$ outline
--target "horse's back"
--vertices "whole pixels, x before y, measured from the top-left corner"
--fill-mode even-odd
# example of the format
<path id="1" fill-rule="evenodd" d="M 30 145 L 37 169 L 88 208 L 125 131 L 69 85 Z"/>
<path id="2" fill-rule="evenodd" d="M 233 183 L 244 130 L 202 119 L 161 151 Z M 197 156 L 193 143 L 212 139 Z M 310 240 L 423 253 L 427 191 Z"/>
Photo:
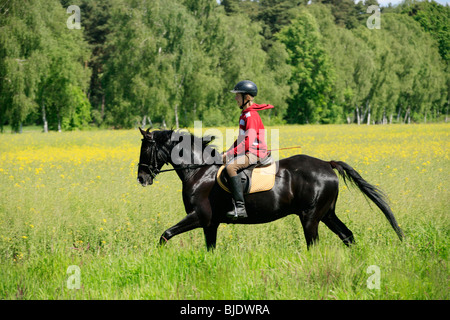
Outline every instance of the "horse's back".
<path id="1" fill-rule="evenodd" d="M 301 207 L 313 207 L 320 198 L 336 198 L 339 188 L 339 179 L 329 163 L 320 159 L 305 155 L 297 155 L 280 160 L 279 165 L 280 169 L 279 174 L 281 177 L 280 182 L 290 180 L 291 189 L 296 198 L 295 202 Z"/>
<path id="2" fill-rule="evenodd" d="M 295 173 L 299 173 L 304 175 L 308 175 L 321 173 L 329 176 L 338 179 L 338 177 L 331 166 L 329 162 L 313 157 L 306 155 L 295 155 L 290 157 L 279 160 L 279 165 L 280 169 L 286 169 L 290 171 Z"/>

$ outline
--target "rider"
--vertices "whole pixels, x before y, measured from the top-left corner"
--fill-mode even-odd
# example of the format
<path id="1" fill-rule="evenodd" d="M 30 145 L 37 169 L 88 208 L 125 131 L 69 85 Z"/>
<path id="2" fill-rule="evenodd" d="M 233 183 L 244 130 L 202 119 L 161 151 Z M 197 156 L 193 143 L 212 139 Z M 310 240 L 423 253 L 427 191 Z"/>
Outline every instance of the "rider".
<path id="1" fill-rule="evenodd" d="M 236 94 L 235 99 L 242 111 L 239 121 L 239 137 L 234 143 L 223 155 L 223 161 L 226 165 L 226 170 L 228 174 L 230 191 L 235 203 L 235 210 L 228 212 L 227 216 L 234 219 L 247 217 L 244 200 L 243 189 L 240 179 L 236 173 L 263 159 L 268 155 L 267 146 L 265 140 L 265 135 L 264 126 L 260 117 L 257 111 L 273 108 L 273 106 L 266 104 L 260 105 L 253 102 L 258 92 L 256 84 L 249 80 L 245 80 L 238 83 L 231 92 Z"/>

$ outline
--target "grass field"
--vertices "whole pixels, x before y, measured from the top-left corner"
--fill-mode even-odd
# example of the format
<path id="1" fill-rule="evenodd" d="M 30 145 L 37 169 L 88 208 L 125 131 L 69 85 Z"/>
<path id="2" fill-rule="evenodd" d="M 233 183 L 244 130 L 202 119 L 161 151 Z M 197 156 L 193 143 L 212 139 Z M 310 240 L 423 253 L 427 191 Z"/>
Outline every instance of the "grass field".
<path id="1" fill-rule="evenodd" d="M 0 299 L 449 299 L 448 247 L 449 243 L 450 124 L 431 124 L 427 125 L 350 126 L 286 126 L 280 128 L 280 148 L 301 144 L 302 149 L 281 151 L 279 157 L 284 158 L 299 152 L 327 160 L 343 160 L 357 169 L 366 180 L 388 193 L 393 211 L 406 236 L 406 241 L 400 242 L 383 215 L 374 205 L 370 206 L 360 192 L 341 183 L 336 213 L 354 233 L 358 245 L 348 248 L 323 224 L 319 227 L 320 243 L 307 252 L 299 217 L 291 216 L 269 224 L 252 226 L 234 225 L 220 225 L 217 248 L 214 252 L 206 252 L 202 230 L 198 229 L 173 238 L 164 248 L 158 248 L 157 243 L 162 232 L 181 220 L 185 214 L 181 198 L 181 184 L 175 173 L 161 174 L 154 185 L 143 189 L 136 180 L 141 138 L 138 130 L 120 131 L 98 131 L 42 134 L 33 130 L 20 135 L 0 134 Z M 67 270 L 72 265 L 79 266 L 81 289 L 70 289 Z M 379 275 L 379 289 L 367 287 L 367 280 Z M 378 266 L 379 274 L 369 270 L 372 265 Z"/>

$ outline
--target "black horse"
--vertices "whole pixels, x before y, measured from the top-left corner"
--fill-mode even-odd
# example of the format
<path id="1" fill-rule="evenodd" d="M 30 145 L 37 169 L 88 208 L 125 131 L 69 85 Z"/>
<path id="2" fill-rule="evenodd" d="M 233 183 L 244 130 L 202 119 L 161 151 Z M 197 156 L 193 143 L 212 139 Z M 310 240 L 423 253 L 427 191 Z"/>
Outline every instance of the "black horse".
<path id="1" fill-rule="evenodd" d="M 164 232 L 160 238 L 160 245 L 164 244 L 174 236 L 198 228 L 203 228 L 207 249 L 215 249 L 218 226 L 222 223 L 257 224 L 270 222 L 292 214 L 298 215 L 302 224 L 308 248 L 318 240 L 318 222 L 323 222 L 348 246 L 354 242 L 353 234 L 335 214 L 335 210 L 339 187 L 339 180 L 333 169 L 336 169 L 346 182 L 348 180 L 354 184 L 371 200 L 379 207 L 401 240 L 404 236 L 383 194 L 379 189 L 365 181 L 352 167 L 341 161 L 325 161 L 305 155 L 296 155 L 279 161 L 279 169 L 276 175 L 275 184 L 272 190 L 245 195 L 245 204 L 248 218 L 237 220 L 227 218 L 226 213 L 233 207 L 231 195 L 223 190 L 216 182 L 216 176 L 222 156 L 209 144 L 214 137 L 199 138 L 187 133 L 169 130 L 151 132 L 140 129 L 143 136 L 138 169 L 138 181 L 143 186 L 151 185 L 164 164 L 171 164 L 182 182 L 182 196 L 187 216 L 178 223 Z M 179 148 L 180 143 L 172 138 L 174 132 L 191 144 L 193 148 Z M 173 161 L 173 154 L 177 154 L 177 161 Z"/>

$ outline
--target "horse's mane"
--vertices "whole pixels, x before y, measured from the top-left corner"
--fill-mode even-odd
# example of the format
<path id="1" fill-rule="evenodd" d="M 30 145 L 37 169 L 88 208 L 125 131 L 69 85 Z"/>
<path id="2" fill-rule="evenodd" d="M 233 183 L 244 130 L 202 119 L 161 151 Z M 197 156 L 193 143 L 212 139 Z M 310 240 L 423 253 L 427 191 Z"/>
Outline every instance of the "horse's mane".
<path id="1" fill-rule="evenodd" d="M 208 153 L 214 156 L 212 157 L 217 157 L 220 153 L 217 149 L 217 145 L 211 144 L 215 139 L 215 137 L 211 135 L 207 135 L 202 137 L 198 137 L 188 131 L 184 130 L 175 130 L 156 130 L 152 131 L 153 138 L 158 146 L 163 146 L 170 150 L 174 147 L 179 143 L 180 143 L 181 139 L 171 140 L 174 133 L 179 137 L 183 137 L 183 141 L 187 138 L 191 143 L 192 148 L 192 152 L 200 151 L 193 147 L 195 146 L 201 146 L 201 150 L 202 154 L 206 148 L 210 149 Z"/>

